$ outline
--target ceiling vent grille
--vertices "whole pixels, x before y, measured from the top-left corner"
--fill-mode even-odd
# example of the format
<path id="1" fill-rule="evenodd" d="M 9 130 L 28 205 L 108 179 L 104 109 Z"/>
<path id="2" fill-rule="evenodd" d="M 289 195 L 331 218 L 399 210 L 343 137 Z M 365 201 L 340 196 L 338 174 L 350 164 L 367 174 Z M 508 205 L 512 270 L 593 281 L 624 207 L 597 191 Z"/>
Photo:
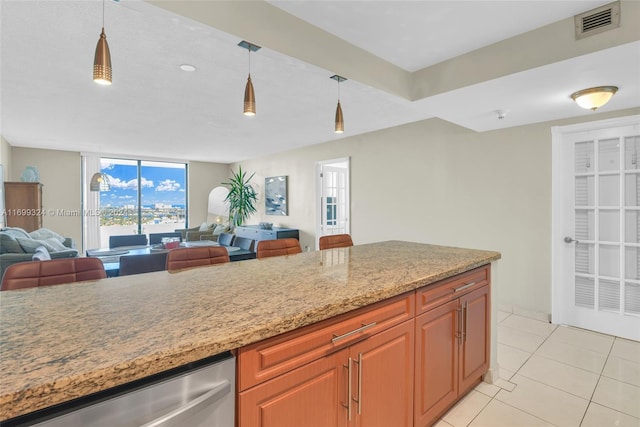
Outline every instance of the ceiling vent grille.
<path id="1" fill-rule="evenodd" d="M 620 17 L 620 2 L 616 0 L 616 2 L 605 5 L 578 15 L 574 16 L 575 30 L 576 39 L 580 39 L 619 27 Z"/>

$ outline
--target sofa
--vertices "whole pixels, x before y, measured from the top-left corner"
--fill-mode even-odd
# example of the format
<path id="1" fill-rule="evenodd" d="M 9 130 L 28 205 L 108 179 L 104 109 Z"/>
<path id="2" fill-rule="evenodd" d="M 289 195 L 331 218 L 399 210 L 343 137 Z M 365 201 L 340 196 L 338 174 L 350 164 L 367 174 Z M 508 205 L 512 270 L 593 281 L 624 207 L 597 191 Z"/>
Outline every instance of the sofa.
<path id="1" fill-rule="evenodd" d="M 46 228 L 42 228 L 29 233 L 23 229 L 16 227 L 7 227 L 0 229 L 0 280 L 3 275 L 6 268 L 10 265 L 21 262 L 28 261 L 32 261 L 34 255 L 38 249 L 44 247 L 48 253 L 51 259 L 78 257 L 78 252 L 75 248 L 75 243 L 72 238 L 64 237 Z"/>

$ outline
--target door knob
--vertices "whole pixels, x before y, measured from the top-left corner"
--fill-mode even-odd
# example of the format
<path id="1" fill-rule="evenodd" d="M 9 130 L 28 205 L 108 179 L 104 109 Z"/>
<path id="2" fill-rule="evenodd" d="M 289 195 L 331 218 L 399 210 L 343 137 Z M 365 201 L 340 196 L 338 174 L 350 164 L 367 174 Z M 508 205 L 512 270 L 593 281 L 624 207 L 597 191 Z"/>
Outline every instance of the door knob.
<path id="1" fill-rule="evenodd" d="M 574 243 L 579 243 L 579 241 L 572 238 L 568 236 L 567 236 L 563 238 L 564 242 L 568 244 L 571 243 L 576 242 Z"/>

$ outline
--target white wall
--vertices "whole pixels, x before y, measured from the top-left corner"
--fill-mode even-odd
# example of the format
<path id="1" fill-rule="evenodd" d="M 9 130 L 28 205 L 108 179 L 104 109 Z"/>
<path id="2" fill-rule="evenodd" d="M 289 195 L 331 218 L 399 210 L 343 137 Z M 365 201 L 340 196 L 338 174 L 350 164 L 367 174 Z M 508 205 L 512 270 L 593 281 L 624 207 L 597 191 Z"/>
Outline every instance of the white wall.
<path id="1" fill-rule="evenodd" d="M 214 220 L 208 217 L 208 197 L 211 190 L 216 187 L 221 185 L 221 183 L 227 181 L 230 175 L 230 168 L 228 164 L 211 163 L 191 161 L 188 166 L 189 174 L 188 189 L 189 227 L 199 226 L 203 222 L 208 221 L 210 222 Z"/>
<path id="2" fill-rule="evenodd" d="M 81 169 L 81 160 L 80 153 L 67 151 L 34 149 L 19 147 L 11 147 L 11 170 L 10 181 L 20 181 L 20 176 L 26 166 L 35 166 L 39 171 L 42 187 L 43 210 L 58 212 L 63 210 L 68 212 L 81 211 L 81 187 L 80 183 Z M 48 214 L 43 217 L 43 227 L 51 229 L 64 236 L 73 238 L 79 248 L 82 242 L 81 223 L 81 215 L 61 214 Z"/>
<path id="3" fill-rule="evenodd" d="M 0 210 L 4 210 L 4 189 L 3 182 L 9 180 L 10 173 L 11 169 L 10 170 L 11 145 L 0 135 L 0 165 L 2 165 L 2 172 L 0 176 Z M 0 227 L 4 227 L 6 222 L 6 218 L 2 212 L 0 212 Z"/>
<path id="4" fill-rule="evenodd" d="M 242 163 L 242 167 L 251 172 L 255 171 L 260 190 L 259 212 L 246 223 L 269 221 L 282 225 L 301 229 L 301 245 L 315 248 L 316 195 L 315 190 L 315 162 L 342 157 L 351 157 L 351 233 L 355 244 L 394 239 L 500 251 L 502 255 L 501 266 L 501 288 L 496 290 L 498 303 L 548 315 L 551 310 L 551 126 L 581 122 L 638 113 L 638 108 L 621 112 L 593 115 L 580 119 L 551 122 L 482 133 L 477 133 L 438 119 L 433 119 L 334 141 Z M 264 178 L 272 175 L 289 175 L 289 217 L 264 216 Z"/>
<path id="5" fill-rule="evenodd" d="M 4 176 L 2 177 L 5 181 L 9 179 L 11 171 L 10 164 L 11 164 L 10 160 L 11 156 L 11 146 L 4 138 L 0 136 L 0 165 L 3 165 L 3 172 Z"/>

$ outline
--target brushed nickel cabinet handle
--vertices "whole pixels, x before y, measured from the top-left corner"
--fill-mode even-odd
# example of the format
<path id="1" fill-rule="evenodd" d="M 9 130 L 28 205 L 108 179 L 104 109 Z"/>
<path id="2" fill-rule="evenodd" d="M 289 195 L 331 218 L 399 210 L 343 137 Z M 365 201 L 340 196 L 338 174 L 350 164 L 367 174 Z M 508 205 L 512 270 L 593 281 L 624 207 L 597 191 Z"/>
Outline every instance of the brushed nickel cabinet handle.
<path id="1" fill-rule="evenodd" d="M 466 343 L 467 337 L 468 314 L 468 302 L 465 302 L 463 305 L 464 321 L 463 326 L 463 330 L 462 334 L 464 343 Z"/>
<path id="2" fill-rule="evenodd" d="M 459 345 L 462 345 L 462 336 L 463 332 L 462 331 L 462 307 L 458 306 L 456 309 L 457 313 L 457 322 L 458 320 L 456 331 L 456 336 L 458 339 Z"/>
<path id="3" fill-rule="evenodd" d="M 362 353 L 359 353 L 358 358 L 358 397 L 357 401 L 358 405 L 358 414 L 361 415 L 362 411 L 362 372 L 363 368 Z"/>
<path id="4" fill-rule="evenodd" d="M 346 406 L 343 402 L 342 406 L 346 408 L 348 412 L 347 420 L 350 422 L 352 418 L 351 414 L 352 402 L 352 378 L 351 380 L 352 372 L 352 359 L 350 356 L 348 359 L 348 365 L 343 365 L 347 370 L 347 375 L 348 391 L 347 402 Z"/>
<path id="5" fill-rule="evenodd" d="M 475 285 L 475 281 L 466 284 L 460 287 L 454 289 L 454 293 L 456 293 L 464 290 Z"/>
<path id="6" fill-rule="evenodd" d="M 367 324 L 363 324 L 361 327 L 341 335 L 337 336 L 333 333 L 332 343 L 334 343 L 341 340 L 349 337 L 360 332 L 362 332 L 366 330 L 375 326 L 376 326 L 376 322 L 374 322 Z"/>

